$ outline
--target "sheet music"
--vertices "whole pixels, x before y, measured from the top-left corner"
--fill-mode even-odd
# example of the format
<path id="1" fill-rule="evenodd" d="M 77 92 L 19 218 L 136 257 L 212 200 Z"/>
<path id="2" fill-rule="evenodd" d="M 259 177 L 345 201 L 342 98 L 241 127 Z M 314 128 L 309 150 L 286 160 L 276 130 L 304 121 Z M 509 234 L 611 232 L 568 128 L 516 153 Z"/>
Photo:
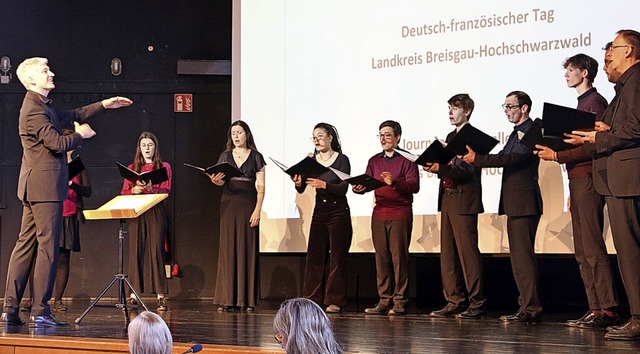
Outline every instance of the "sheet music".
<path id="1" fill-rule="evenodd" d="M 193 168 L 204 172 L 207 169 L 200 167 L 187 163 L 183 163 L 184 166 L 185 164 L 185 166 Z"/>
<path id="2" fill-rule="evenodd" d="M 351 178 L 353 177 L 337 169 L 330 167 L 328 167 L 331 171 L 337 175 L 340 179 L 344 181 Z"/>
<path id="3" fill-rule="evenodd" d="M 414 162 L 419 158 L 419 156 L 406 152 L 402 151 L 398 149 L 395 149 L 396 152 L 407 159 L 413 163 Z"/>
<path id="4" fill-rule="evenodd" d="M 284 171 L 288 170 L 290 168 L 280 162 L 270 157 L 269 157 L 274 163 L 275 164 Z"/>

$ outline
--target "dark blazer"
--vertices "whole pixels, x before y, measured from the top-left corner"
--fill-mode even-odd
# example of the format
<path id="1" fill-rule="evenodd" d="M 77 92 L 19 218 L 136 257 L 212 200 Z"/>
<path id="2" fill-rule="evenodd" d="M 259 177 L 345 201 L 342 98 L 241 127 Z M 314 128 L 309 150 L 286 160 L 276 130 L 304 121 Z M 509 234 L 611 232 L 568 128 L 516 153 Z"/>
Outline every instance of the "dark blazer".
<path id="1" fill-rule="evenodd" d="M 616 86 L 616 95 L 604 114 L 603 122 L 612 128 L 606 132 L 597 132 L 595 146 L 596 151 L 593 163 L 593 181 L 597 192 L 603 195 L 612 195 L 616 197 L 623 197 L 640 196 L 640 105 L 639 101 L 640 93 L 640 62 L 629 68 L 621 77 Z M 585 149 L 591 146 L 585 145 Z"/>
<path id="2" fill-rule="evenodd" d="M 51 100 L 33 91 L 27 91 L 20 111 L 19 122 L 19 133 L 23 149 L 23 154 L 17 190 L 17 196 L 22 201 L 36 201 L 61 202 L 67 198 L 68 187 L 68 173 L 67 160 L 65 152 L 76 148 L 81 145 L 83 138 L 78 134 L 62 135 L 62 128 L 71 128 L 74 121 L 83 122 L 92 116 L 105 110 L 100 101 L 71 111 L 60 110 L 51 106 Z"/>
<path id="3" fill-rule="evenodd" d="M 504 149 L 497 154 L 489 155 L 476 155 L 474 166 L 479 167 L 503 167 L 502 178 L 502 186 L 500 195 L 499 210 L 499 215 L 520 216 L 541 215 L 543 211 L 543 204 L 538 181 L 538 169 L 540 160 L 530 149 L 520 142 L 519 134 L 511 134 Z M 533 126 L 530 118 L 515 129 L 525 133 Z"/>
<path id="4" fill-rule="evenodd" d="M 439 164 L 438 178 L 442 179 L 447 178 L 451 178 L 460 192 L 452 194 L 451 197 L 456 199 L 455 203 L 457 212 L 462 215 L 469 214 L 476 214 L 484 212 L 482 198 L 481 169 L 467 163 L 455 156 L 451 165 L 445 164 Z M 438 211 L 441 211 L 442 201 L 445 190 L 444 189 L 442 183 L 440 183 L 438 199 Z M 454 137 L 456 132 L 449 133 L 446 139 L 447 144 Z"/>

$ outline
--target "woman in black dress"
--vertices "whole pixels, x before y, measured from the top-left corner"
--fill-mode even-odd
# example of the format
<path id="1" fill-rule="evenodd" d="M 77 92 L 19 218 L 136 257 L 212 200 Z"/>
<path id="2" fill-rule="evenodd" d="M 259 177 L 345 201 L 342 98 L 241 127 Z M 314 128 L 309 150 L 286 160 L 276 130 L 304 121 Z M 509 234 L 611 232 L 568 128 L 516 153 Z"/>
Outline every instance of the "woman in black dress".
<path id="1" fill-rule="evenodd" d="M 214 303 L 221 305 L 217 311 L 232 311 L 240 309 L 251 311 L 259 304 L 260 294 L 259 267 L 259 225 L 265 188 L 265 162 L 263 156 L 258 152 L 249 126 L 243 121 L 233 122 L 229 130 L 226 150 L 219 156 L 218 163 L 227 162 L 243 172 L 244 176 L 226 179 L 222 172 L 210 176 L 212 183 L 223 188 L 220 209 L 220 235 L 218 264 Z"/>
<path id="2" fill-rule="evenodd" d="M 347 265 L 347 258 L 352 239 L 352 227 L 349 207 L 346 196 L 348 188 L 348 183 L 339 179 L 333 172 L 329 171 L 316 178 L 307 178 L 297 175 L 292 177 L 297 191 L 302 194 L 308 185 L 316 189 L 315 206 L 309 234 L 304 281 L 303 296 L 319 304 L 327 305 L 325 311 L 329 313 L 339 313 L 342 307 L 346 305 Z M 348 157 L 342 153 L 337 130 L 332 125 L 325 123 L 318 123 L 313 130 L 312 142 L 315 146 L 313 158 L 321 164 L 341 171 L 350 174 L 350 163 Z M 329 267 L 326 283 L 324 279 L 325 267 L 328 261 Z"/>

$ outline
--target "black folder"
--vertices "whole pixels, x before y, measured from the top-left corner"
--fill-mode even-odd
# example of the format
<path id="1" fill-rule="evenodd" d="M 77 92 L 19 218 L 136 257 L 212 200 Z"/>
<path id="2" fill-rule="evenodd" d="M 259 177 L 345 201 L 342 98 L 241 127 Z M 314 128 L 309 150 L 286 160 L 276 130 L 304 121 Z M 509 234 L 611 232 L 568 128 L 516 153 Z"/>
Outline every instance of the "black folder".
<path id="1" fill-rule="evenodd" d="M 363 174 L 356 176 L 351 176 L 341 171 L 330 167 L 328 168 L 342 180 L 347 182 L 352 185 L 362 185 L 365 189 L 365 193 L 387 185 L 386 183 L 371 176 L 367 174 Z"/>
<path id="2" fill-rule="evenodd" d="M 151 181 L 151 184 L 154 185 L 161 183 L 168 180 L 168 176 L 166 168 L 162 167 L 158 169 L 141 173 L 137 173 L 121 163 L 117 162 L 120 174 L 123 178 L 135 184 L 138 181 L 143 181 L 147 182 Z"/>
<path id="3" fill-rule="evenodd" d="M 445 149 L 457 155 L 463 155 L 467 153 L 466 145 L 470 146 L 476 153 L 483 154 L 489 154 L 494 147 L 500 142 L 493 137 L 466 123 L 457 133 L 451 141 L 447 145 Z"/>
<path id="4" fill-rule="evenodd" d="M 224 180 L 227 181 L 232 178 L 236 177 L 240 177 L 244 175 L 244 173 L 229 163 L 225 161 L 205 168 L 186 163 L 183 163 L 185 166 L 193 168 L 201 171 L 206 174 L 211 175 L 216 174 L 221 172 L 225 174 Z"/>
<path id="5" fill-rule="evenodd" d="M 82 161 L 79 156 L 75 156 L 68 164 L 69 174 L 69 180 L 73 179 L 76 176 L 85 169 L 85 167 Z"/>
<path id="6" fill-rule="evenodd" d="M 537 144 L 544 145 L 556 151 L 562 151 L 571 149 L 576 146 L 562 141 L 568 138 L 563 134 L 570 133 L 575 130 L 593 130 L 595 126 L 596 114 L 589 112 L 545 102 L 543 108 L 543 112 L 540 130 L 541 130 L 541 139 L 538 140 Z"/>
<path id="7" fill-rule="evenodd" d="M 456 154 L 446 149 L 442 142 L 438 140 L 434 140 L 427 148 L 418 158 L 415 163 L 421 166 L 426 166 L 427 164 L 434 163 L 444 164 L 449 163 Z"/>
<path id="8" fill-rule="evenodd" d="M 302 176 L 304 178 L 316 178 L 328 171 L 328 168 L 322 165 L 314 159 L 308 156 L 296 164 L 290 167 L 288 167 L 280 162 L 270 157 L 273 162 L 286 173 L 291 176 L 298 175 Z"/>

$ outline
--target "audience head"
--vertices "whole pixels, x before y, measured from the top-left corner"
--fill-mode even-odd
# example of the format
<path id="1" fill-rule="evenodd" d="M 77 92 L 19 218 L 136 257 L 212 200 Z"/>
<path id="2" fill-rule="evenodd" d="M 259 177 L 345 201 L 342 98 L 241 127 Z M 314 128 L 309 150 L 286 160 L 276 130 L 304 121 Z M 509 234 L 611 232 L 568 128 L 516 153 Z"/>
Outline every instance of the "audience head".
<path id="1" fill-rule="evenodd" d="M 315 354 L 319 353 L 328 354 L 334 354 L 345 353 L 336 340 L 330 325 L 329 319 L 325 313 L 317 304 L 310 300 L 303 298 L 295 298 L 283 302 L 274 319 L 273 326 L 276 333 L 276 338 L 288 354 Z"/>
<path id="2" fill-rule="evenodd" d="M 244 145 L 244 147 L 252 150 L 257 151 L 257 148 L 251 131 L 247 123 L 241 120 L 237 120 L 231 124 L 228 133 L 227 137 L 226 150 L 229 151 L 233 150 L 236 146 L 240 146 Z M 236 141 L 234 144 L 234 140 Z"/>
<path id="3" fill-rule="evenodd" d="M 169 329 L 163 319 L 155 313 L 148 311 L 143 311 L 134 318 L 130 323 L 128 327 L 129 350 L 131 354 L 171 354 L 172 350 L 172 336 Z"/>

